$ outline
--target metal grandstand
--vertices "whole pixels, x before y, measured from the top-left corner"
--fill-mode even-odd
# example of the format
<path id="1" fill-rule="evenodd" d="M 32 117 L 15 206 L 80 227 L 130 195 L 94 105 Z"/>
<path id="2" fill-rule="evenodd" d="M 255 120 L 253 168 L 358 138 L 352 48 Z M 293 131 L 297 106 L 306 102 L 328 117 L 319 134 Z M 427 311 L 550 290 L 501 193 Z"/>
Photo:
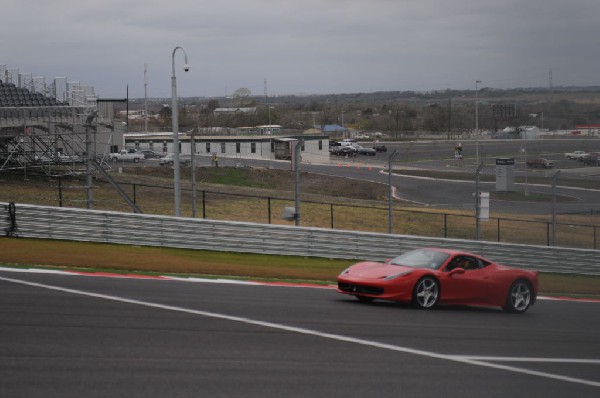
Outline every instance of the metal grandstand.
<path id="1" fill-rule="evenodd" d="M 124 128 L 120 122 L 115 123 L 113 116 L 112 101 L 98 100 L 93 87 L 70 81 L 65 77 L 57 77 L 48 85 L 44 77 L 34 76 L 30 73 L 21 73 L 18 69 L 0 65 L 0 171 L 30 169 L 39 170 L 49 175 L 78 173 L 85 169 L 88 158 L 101 163 L 110 151 L 113 142 L 120 143 Z"/>
<path id="2" fill-rule="evenodd" d="M 99 172 L 131 207 L 134 212 L 141 213 L 139 209 L 107 171 L 110 167 L 105 161 L 112 149 L 122 144 L 126 126 L 120 121 L 114 119 L 113 103 L 126 101 L 117 99 L 109 99 L 101 100 L 96 97 L 93 87 L 83 85 L 78 82 L 70 82 L 64 77 L 56 77 L 51 84 L 46 84 L 44 77 L 34 77 L 28 73 L 20 73 L 18 69 L 0 65 L 0 172 L 29 174 L 36 173 L 50 176 L 85 175 L 85 188 L 87 192 L 87 208 L 93 208 L 93 190 L 92 175 Z"/>

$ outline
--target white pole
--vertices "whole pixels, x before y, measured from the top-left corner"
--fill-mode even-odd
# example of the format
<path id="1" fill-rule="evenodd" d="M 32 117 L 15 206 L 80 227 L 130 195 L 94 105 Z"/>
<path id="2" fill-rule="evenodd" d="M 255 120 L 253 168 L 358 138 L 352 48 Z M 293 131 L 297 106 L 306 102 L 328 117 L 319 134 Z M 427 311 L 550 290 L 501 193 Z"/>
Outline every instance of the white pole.
<path id="1" fill-rule="evenodd" d="M 475 123 L 476 145 L 476 164 L 479 164 L 479 135 L 478 114 L 478 84 L 482 82 L 480 80 L 476 80 L 475 85 L 476 83 L 475 98 Z"/>
<path id="2" fill-rule="evenodd" d="M 147 64 L 144 64 L 144 116 L 145 128 L 145 132 L 148 133 L 148 116 L 147 97 L 147 86 L 148 82 L 147 77 Z"/>
<path id="3" fill-rule="evenodd" d="M 189 68 L 187 54 L 183 48 L 178 46 L 173 50 L 172 57 L 172 76 L 171 80 L 172 86 L 172 115 L 174 158 L 174 188 L 175 216 L 179 217 L 181 214 L 180 208 L 181 200 L 180 173 L 179 151 L 178 122 L 178 109 L 176 85 L 175 66 L 175 54 L 178 49 L 183 51 L 185 58 L 184 71 L 188 72 Z"/>

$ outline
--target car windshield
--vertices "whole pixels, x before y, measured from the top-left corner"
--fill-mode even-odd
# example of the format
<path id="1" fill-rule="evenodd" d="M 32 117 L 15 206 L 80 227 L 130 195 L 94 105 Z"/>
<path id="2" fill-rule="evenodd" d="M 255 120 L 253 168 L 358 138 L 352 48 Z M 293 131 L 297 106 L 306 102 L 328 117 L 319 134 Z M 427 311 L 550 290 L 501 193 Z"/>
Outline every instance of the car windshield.
<path id="1" fill-rule="evenodd" d="M 439 269 L 448 258 L 449 254 L 433 250 L 422 249 L 418 249 L 406 253 L 394 258 L 390 262 L 390 264 L 395 265 L 407 266 L 416 268 Z"/>

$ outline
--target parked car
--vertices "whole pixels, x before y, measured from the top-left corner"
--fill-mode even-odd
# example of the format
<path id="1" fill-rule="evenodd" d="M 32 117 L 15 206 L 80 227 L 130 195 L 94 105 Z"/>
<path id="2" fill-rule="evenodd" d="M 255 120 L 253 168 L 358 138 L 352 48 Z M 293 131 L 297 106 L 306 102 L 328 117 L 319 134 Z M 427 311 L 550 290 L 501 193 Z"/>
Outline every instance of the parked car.
<path id="1" fill-rule="evenodd" d="M 386 145 L 377 143 L 379 144 L 373 144 L 373 149 L 374 149 L 379 152 L 387 152 L 387 148 Z"/>
<path id="2" fill-rule="evenodd" d="M 145 159 L 155 159 L 162 158 L 164 155 L 160 153 L 158 153 L 152 150 L 141 150 L 138 152 L 143 154 Z"/>
<path id="3" fill-rule="evenodd" d="M 109 159 L 114 162 L 119 161 L 131 161 L 135 163 L 140 162 L 140 161 L 145 159 L 144 155 L 142 153 L 136 152 L 130 152 L 124 149 L 120 151 L 115 153 L 111 153 L 109 156 Z"/>
<path id="4" fill-rule="evenodd" d="M 163 166 L 173 166 L 174 164 L 174 154 L 170 153 L 160 159 L 160 165 Z M 190 166 L 191 164 L 191 156 L 189 155 L 181 155 L 180 153 L 179 158 L 179 164 L 185 166 Z"/>
<path id="5" fill-rule="evenodd" d="M 359 145 L 353 145 L 353 146 L 357 152 L 359 154 L 371 156 L 375 156 L 376 154 L 376 150 L 372 148 L 367 147 L 363 147 Z"/>
<path id="6" fill-rule="evenodd" d="M 588 154 L 584 151 L 572 151 L 574 152 L 565 153 L 565 157 L 570 160 L 572 159 L 575 160 L 581 160 Z"/>
<path id="7" fill-rule="evenodd" d="M 581 160 L 584 165 L 599 166 L 600 166 L 600 153 L 598 152 L 592 152 L 585 155 Z"/>
<path id="8" fill-rule="evenodd" d="M 532 168 L 540 168 L 549 169 L 554 167 L 554 163 L 544 158 L 536 158 L 532 159 L 528 159 L 526 163 L 527 167 Z"/>
<path id="9" fill-rule="evenodd" d="M 329 146 L 329 152 L 332 153 L 336 151 L 341 145 L 341 143 L 339 142 L 334 142 L 330 141 Z"/>
<path id="10" fill-rule="evenodd" d="M 357 155 L 357 152 L 355 148 L 351 146 L 341 146 L 337 147 L 333 147 L 331 154 L 338 156 L 344 156 L 353 157 Z"/>
<path id="11" fill-rule="evenodd" d="M 537 272 L 505 266 L 471 253 L 443 248 L 423 248 L 410 251 L 385 262 L 366 261 L 357 263 L 342 271 L 337 278 L 338 285 L 337 292 L 353 296 L 366 303 L 377 299 L 411 303 L 416 307 L 426 309 L 442 304 L 486 306 L 500 306 L 507 312 L 522 313 L 535 303 L 539 285 Z"/>
<path id="12" fill-rule="evenodd" d="M 76 154 L 72 155 L 67 155 L 60 153 L 58 153 L 56 157 L 58 163 L 84 163 L 86 159 Z"/>

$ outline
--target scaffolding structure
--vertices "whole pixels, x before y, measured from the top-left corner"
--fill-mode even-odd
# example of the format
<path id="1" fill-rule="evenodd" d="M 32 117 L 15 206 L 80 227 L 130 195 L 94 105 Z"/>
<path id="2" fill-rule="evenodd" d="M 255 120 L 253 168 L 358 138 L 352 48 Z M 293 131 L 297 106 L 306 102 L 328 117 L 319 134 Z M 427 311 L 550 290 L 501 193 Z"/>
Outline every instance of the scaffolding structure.
<path id="1" fill-rule="evenodd" d="M 112 148 L 114 139 L 119 144 L 114 132 L 124 130 L 113 120 L 112 106 L 107 106 L 106 101 L 97 101 L 93 87 L 82 85 L 78 82 L 69 82 L 65 77 L 57 77 L 49 86 L 42 77 L 34 77 L 29 73 L 20 73 L 18 69 L 0 65 L 0 170 L 38 169 L 49 175 L 80 173 L 89 157 L 109 167 L 104 161 Z M 89 145 L 91 133 L 93 145 Z"/>
<path id="2" fill-rule="evenodd" d="M 92 176 L 97 173 L 108 180 L 135 212 L 142 212 L 128 197 L 107 172 L 111 166 L 106 162 L 112 150 L 123 144 L 123 136 L 126 126 L 113 118 L 113 103 L 126 100 L 97 100 L 93 87 L 82 85 L 78 82 L 70 82 L 64 77 L 55 78 L 53 84 L 47 85 L 44 78 L 34 77 L 28 73 L 19 73 L 19 70 L 0 65 L 0 172 L 7 171 L 44 174 L 50 176 L 85 175 L 85 188 L 87 192 L 87 208 L 93 208 Z"/>

